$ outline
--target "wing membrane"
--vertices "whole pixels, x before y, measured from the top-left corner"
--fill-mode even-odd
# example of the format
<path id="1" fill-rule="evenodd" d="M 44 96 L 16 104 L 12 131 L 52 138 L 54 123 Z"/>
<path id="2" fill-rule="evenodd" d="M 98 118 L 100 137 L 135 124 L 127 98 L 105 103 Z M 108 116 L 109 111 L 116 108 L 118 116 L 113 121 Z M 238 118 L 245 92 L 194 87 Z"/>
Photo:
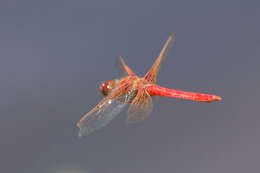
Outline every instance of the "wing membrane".
<path id="1" fill-rule="evenodd" d="M 77 124 L 80 130 L 79 131 L 79 136 L 85 136 L 96 130 L 97 130 L 105 126 L 113 120 L 123 109 L 129 102 L 132 97 L 132 93 L 133 93 L 130 89 L 129 85 L 124 85 L 118 88 L 109 95 L 99 102 L 99 104 L 81 118 Z"/>
<path id="2" fill-rule="evenodd" d="M 125 62 L 121 56 L 118 56 L 116 59 L 116 65 L 118 72 L 117 76 L 120 78 L 122 77 L 129 76 L 127 75 L 131 76 L 135 75 L 133 71 L 127 66 Z"/>
<path id="3" fill-rule="evenodd" d="M 79 136 L 85 136 L 96 130 L 97 130 L 105 126 L 113 120 L 123 109 L 126 105 L 127 103 L 119 101 L 120 100 L 107 99 L 105 98 L 93 109 L 83 117 L 83 119 L 78 123 L 79 131 Z M 103 108 L 101 110 L 99 107 L 99 106 Z"/>
<path id="4" fill-rule="evenodd" d="M 154 83 L 156 83 L 157 79 L 157 75 L 160 69 L 160 67 L 162 63 L 168 52 L 171 45 L 171 44 L 175 38 L 175 33 L 171 34 L 168 38 L 168 39 L 164 45 L 157 59 L 151 68 L 146 74 L 144 77 L 147 81 Z"/>
<path id="5" fill-rule="evenodd" d="M 139 89 L 141 90 L 138 90 L 137 94 L 133 100 L 132 101 L 129 109 L 127 113 L 127 122 L 132 122 L 130 123 L 137 122 L 143 120 L 148 117 L 148 116 L 152 111 L 153 108 L 152 99 L 148 92 L 144 89 Z"/>

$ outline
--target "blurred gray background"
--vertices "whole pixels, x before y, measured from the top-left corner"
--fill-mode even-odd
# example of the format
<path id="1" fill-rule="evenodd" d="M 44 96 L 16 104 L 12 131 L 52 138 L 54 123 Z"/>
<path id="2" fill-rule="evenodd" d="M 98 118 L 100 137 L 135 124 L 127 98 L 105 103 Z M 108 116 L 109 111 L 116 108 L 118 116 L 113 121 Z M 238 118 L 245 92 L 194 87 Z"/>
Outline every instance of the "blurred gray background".
<path id="1" fill-rule="evenodd" d="M 35 0 L 1 0 L 0 5 L 0 137 L 0 172 L 11 173 L 21 172 L 32 173 L 124 173 L 143 172 L 152 173 L 165 172 L 188 173 L 217 173 L 221 172 L 236 173 L 259 173 L 260 153 L 260 104 L 259 100 L 260 76 L 260 2 L 256 0 L 221 0 L 215 1 L 199 0 L 139 1 L 135 0 L 127 1 L 114 0 L 110 1 L 58 0 L 33 1 Z M 98 89 L 99 82 L 114 78 L 115 71 L 114 62 L 117 55 L 123 56 L 128 65 L 139 75 L 143 75 L 150 68 L 160 51 L 164 42 L 171 32 L 176 32 L 177 36 L 174 45 L 163 65 L 159 77 L 159 84 L 170 88 L 221 95 L 224 101 L 209 104 L 168 98 L 154 99 L 154 111 L 148 119 L 140 123 L 127 125 L 125 121 L 125 111 L 106 127 L 81 139 L 77 138 L 78 130 L 76 122 L 103 98 Z"/>

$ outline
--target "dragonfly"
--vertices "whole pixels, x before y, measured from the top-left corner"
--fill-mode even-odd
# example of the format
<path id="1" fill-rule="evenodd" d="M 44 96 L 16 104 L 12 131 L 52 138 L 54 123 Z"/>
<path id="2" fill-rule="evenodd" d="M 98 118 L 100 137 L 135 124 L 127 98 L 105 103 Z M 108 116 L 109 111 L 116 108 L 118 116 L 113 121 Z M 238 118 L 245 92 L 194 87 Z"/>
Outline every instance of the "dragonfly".
<path id="1" fill-rule="evenodd" d="M 201 102 L 210 102 L 219 101 L 222 99 L 220 96 L 184 91 L 166 88 L 157 84 L 157 76 L 163 61 L 164 60 L 171 45 L 175 39 L 176 35 L 174 32 L 168 38 L 163 47 L 158 57 L 148 72 L 142 77 L 138 77 L 125 62 L 121 56 L 117 56 L 116 62 L 118 69 L 119 73 L 118 78 L 112 80 L 108 80 L 102 83 L 99 87 L 100 92 L 105 96 L 97 105 L 80 119 L 77 124 L 79 128 L 79 136 L 85 136 L 91 133 L 96 130 L 100 129 L 108 124 L 118 115 L 119 115 L 126 106 L 129 105 L 129 108 L 127 112 L 127 116 L 126 120 L 131 123 L 138 122 L 143 120 L 147 118 L 152 111 L 153 107 L 152 98 L 154 96 L 161 96 L 170 97 L 189 100 Z"/>

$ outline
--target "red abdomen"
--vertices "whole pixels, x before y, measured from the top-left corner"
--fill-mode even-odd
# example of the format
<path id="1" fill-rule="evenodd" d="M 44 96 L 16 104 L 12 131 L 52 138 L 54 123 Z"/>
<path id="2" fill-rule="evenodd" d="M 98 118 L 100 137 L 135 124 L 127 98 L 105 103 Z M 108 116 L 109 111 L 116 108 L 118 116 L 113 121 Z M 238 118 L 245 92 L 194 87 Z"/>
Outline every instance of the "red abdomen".
<path id="1" fill-rule="evenodd" d="M 173 97 L 183 99 L 191 100 L 195 101 L 208 102 L 218 101 L 222 99 L 221 97 L 214 95 L 205 94 L 199 93 L 190 92 L 177 90 L 170 89 L 159 86 L 155 84 L 153 84 L 149 86 L 148 85 L 147 90 L 151 96 L 160 96 Z"/>

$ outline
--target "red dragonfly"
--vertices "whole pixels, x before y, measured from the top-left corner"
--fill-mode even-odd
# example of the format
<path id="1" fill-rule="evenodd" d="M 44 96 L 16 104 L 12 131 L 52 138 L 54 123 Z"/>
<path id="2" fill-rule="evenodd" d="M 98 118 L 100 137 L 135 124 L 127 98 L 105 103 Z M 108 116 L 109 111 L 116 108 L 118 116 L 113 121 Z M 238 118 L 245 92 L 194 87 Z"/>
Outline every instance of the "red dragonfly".
<path id="1" fill-rule="evenodd" d="M 117 65 L 119 68 L 120 73 L 120 77 L 116 79 L 107 81 L 101 84 L 99 88 L 100 92 L 106 97 L 98 103 L 98 105 L 80 119 L 77 124 L 80 130 L 79 132 L 79 136 L 85 136 L 92 132 L 105 126 L 113 120 L 123 109 L 126 105 L 130 104 L 127 114 L 127 122 L 137 122 L 146 118 L 152 111 L 153 105 L 151 96 L 162 96 L 171 97 L 190 100 L 204 102 L 210 102 L 219 101 L 223 98 L 215 95 L 204 94 L 170 89 L 160 86 L 156 84 L 157 79 L 157 75 L 159 71 L 160 66 L 165 57 L 168 50 L 171 44 L 175 38 L 175 34 L 171 34 L 168 39 L 164 45 L 157 59 L 149 71 L 142 78 L 137 76 L 125 63 L 122 57 L 120 56 L 117 57 Z"/>

